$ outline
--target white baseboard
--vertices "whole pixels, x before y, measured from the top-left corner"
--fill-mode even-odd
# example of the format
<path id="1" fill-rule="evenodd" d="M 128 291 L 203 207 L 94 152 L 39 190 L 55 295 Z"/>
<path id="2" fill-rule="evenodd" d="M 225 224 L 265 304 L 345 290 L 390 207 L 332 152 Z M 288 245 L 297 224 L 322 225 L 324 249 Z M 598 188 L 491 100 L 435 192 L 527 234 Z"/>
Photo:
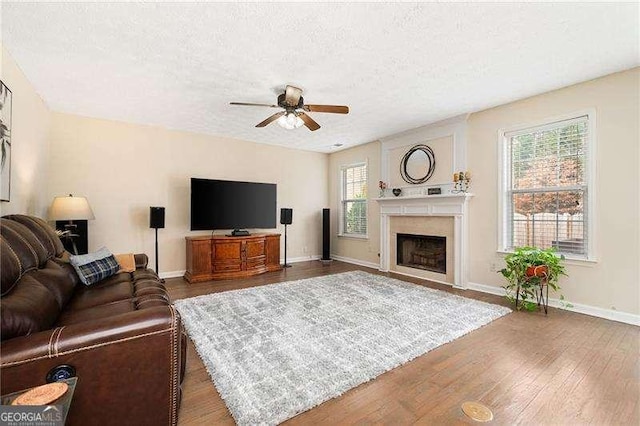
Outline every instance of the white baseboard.
<path id="1" fill-rule="evenodd" d="M 506 292 L 505 292 L 504 288 L 471 282 L 467 282 L 467 289 L 483 292 L 500 296 L 505 296 Z"/>
<path id="2" fill-rule="evenodd" d="M 287 263 L 293 263 L 317 260 L 321 259 L 321 255 L 308 255 L 310 256 L 306 256 L 291 258 L 287 258 Z M 284 264 L 284 258 L 281 258 L 280 261 L 281 264 Z"/>
<path id="3" fill-rule="evenodd" d="M 397 271 L 393 270 L 388 270 L 387 273 L 396 274 L 422 280 L 436 283 L 441 284 L 447 285 L 454 288 L 459 288 L 457 287 L 456 287 L 451 283 L 444 281 L 431 278 L 427 278 L 425 277 Z"/>
<path id="4" fill-rule="evenodd" d="M 361 266 L 372 268 L 378 270 L 380 265 L 377 263 L 370 262 L 357 259 L 340 256 L 335 254 L 331 254 L 331 259 L 336 260 Z"/>
<path id="5" fill-rule="evenodd" d="M 578 303 L 567 300 L 562 301 L 555 298 L 549 298 L 549 306 L 564 309 L 575 312 L 633 325 L 640 325 L 640 315 L 597 307 Z M 482 284 L 469 282 L 468 289 L 501 296 L 505 296 L 505 292 L 504 288 Z M 562 303 L 566 304 L 568 303 L 572 305 L 571 307 L 563 307 Z"/>
<path id="6" fill-rule="evenodd" d="M 161 272 L 158 276 L 163 279 L 172 278 L 183 277 L 186 271 L 187 270 L 181 270 L 177 271 Z"/>

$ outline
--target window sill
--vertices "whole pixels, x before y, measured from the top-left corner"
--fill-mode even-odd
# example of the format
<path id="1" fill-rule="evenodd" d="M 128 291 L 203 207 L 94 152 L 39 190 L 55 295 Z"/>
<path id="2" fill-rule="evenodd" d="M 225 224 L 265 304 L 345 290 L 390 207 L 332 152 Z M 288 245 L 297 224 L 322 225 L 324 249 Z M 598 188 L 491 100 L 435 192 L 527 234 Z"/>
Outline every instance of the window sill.
<path id="1" fill-rule="evenodd" d="M 350 234 L 338 234 L 337 236 L 340 238 L 346 238 L 363 240 L 367 240 L 369 239 L 368 235 Z"/>
<path id="2" fill-rule="evenodd" d="M 595 258 L 573 257 L 564 253 L 566 265 L 590 266 L 595 266 L 599 261 Z M 500 249 L 496 251 L 499 254 L 505 255 L 514 253 L 511 250 Z"/>

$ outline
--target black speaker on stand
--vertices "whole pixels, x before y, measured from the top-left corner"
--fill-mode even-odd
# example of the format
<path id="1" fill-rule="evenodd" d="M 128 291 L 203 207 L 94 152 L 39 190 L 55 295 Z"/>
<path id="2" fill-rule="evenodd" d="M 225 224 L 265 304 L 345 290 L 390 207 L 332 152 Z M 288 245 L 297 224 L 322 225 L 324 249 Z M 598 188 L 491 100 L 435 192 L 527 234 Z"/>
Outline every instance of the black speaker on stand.
<path id="1" fill-rule="evenodd" d="M 323 253 L 321 261 L 324 263 L 328 263 L 332 261 L 330 257 L 330 208 L 324 208 L 322 214 L 322 227 L 323 225 L 322 233 L 323 249 Z"/>
<path id="2" fill-rule="evenodd" d="M 158 229 L 165 227 L 165 207 L 150 207 L 150 228 L 155 229 L 155 270 L 159 277 L 158 256 Z M 164 278 L 159 280 L 164 283 L 165 282 Z"/>
<path id="3" fill-rule="evenodd" d="M 284 225 L 285 230 L 284 253 L 284 262 L 283 267 L 286 268 L 293 266 L 287 263 L 287 225 L 292 224 L 292 220 L 293 210 L 290 208 L 281 208 L 280 217 L 280 223 Z"/>

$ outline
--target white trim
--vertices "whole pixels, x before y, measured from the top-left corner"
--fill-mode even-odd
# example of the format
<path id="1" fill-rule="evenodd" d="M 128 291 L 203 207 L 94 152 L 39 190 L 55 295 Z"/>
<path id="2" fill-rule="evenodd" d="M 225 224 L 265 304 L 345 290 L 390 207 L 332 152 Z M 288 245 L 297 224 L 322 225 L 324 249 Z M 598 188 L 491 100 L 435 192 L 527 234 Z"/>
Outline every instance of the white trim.
<path id="1" fill-rule="evenodd" d="M 179 271 L 175 271 L 161 272 L 158 274 L 161 279 L 175 278 L 179 278 L 183 277 L 186 272 L 186 270 L 177 270 Z"/>
<path id="2" fill-rule="evenodd" d="M 597 152 L 596 113 L 595 109 L 592 109 L 587 112 L 588 120 L 589 143 L 588 150 L 588 161 L 586 173 L 587 173 L 587 183 L 588 187 L 587 191 L 588 201 L 587 205 L 588 235 L 587 260 L 597 261 L 598 257 L 596 241 L 597 241 L 596 222 L 596 173 L 597 169 L 596 164 L 597 159 L 596 152 Z"/>
<path id="3" fill-rule="evenodd" d="M 352 258 L 341 256 L 332 253 L 330 257 L 334 260 L 340 261 L 357 265 L 371 268 L 377 270 L 379 270 L 379 265 L 380 264 L 367 261 Z"/>
<path id="4" fill-rule="evenodd" d="M 418 143 L 428 143 L 428 141 L 450 136 L 453 138 L 452 155 L 452 164 L 451 175 L 456 171 L 467 170 L 466 152 L 467 150 L 467 122 L 468 114 L 463 114 L 445 120 L 385 137 L 380 139 L 381 143 L 381 180 L 388 183 L 390 178 L 389 157 L 390 151 L 397 148 L 414 145 Z M 444 183 L 428 182 L 428 186 L 441 186 L 446 184 Z"/>
<path id="5" fill-rule="evenodd" d="M 368 185 L 370 180 L 369 177 L 369 161 L 368 157 L 362 161 L 341 165 L 339 173 L 340 173 L 340 189 L 338 193 L 338 232 L 337 236 L 348 236 L 352 238 L 358 238 L 353 236 L 362 234 L 348 234 L 344 233 L 344 201 L 347 201 L 344 197 L 345 184 L 344 179 L 344 171 L 349 168 L 365 166 L 366 178 L 365 185 L 367 193 L 367 197 L 364 199 L 366 206 L 366 220 L 367 234 L 362 237 L 368 240 L 369 220 L 369 206 L 371 198 L 370 197 Z M 351 201 L 355 200 L 348 200 Z"/>
<path id="6" fill-rule="evenodd" d="M 565 257 L 564 262 L 566 265 L 589 266 L 594 266 L 598 264 L 598 260 L 594 258 L 577 257 L 573 257 L 567 253 L 563 253 L 564 257 Z M 516 251 L 510 250 L 501 250 L 503 249 L 495 251 L 499 254 L 504 255 L 512 254 Z"/>
<path id="7" fill-rule="evenodd" d="M 392 274 L 396 274 L 409 277 L 420 279 L 428 282 L 432 282 L 447 285 L 453 288 L 457 288 L 460 289 L 460 287 L 456 287 L 451 283 L 445 281 L 432 278 L 428 278 L 421 276 L 411 274 L 397 271 L 393 270 L 389 270 L 388 273 Z"/>
<path id="8" fill-rule="evenodd" d="M 369 239 L 369 235 L 367 234 L 337 234 L 337 237 L 342 238 L 349 238 L 363 240 L 367 240 Z"/>
<path id="9" fill-rule="evenodd" d="M 587 205 L 585 213 L 587 220 L 587 250 L 586 257 L 580 258 L 575 257 L 571 260 L 583 260 L 589 262 L 597 262 L 598 257 L 596 240 L 597 236 L 596 229 L 596 163 L 597 159 L 596 152 L 597 141 L 596 126 L 596 108 L 590 108 L 521 124 L 498 129 L 498 210 L 497 214 L 498 220 L 497 252 L 509 252 L 506 239 L 509 233 L 507 229 L 506 212 L 506 194 L 511 185 L 509 172 L 505 166 L 507 159 L 507 151 L 506 147 L 507 135 L 530 131 L 547 126 L 554 126 L 563 121 L 577 120 L 583 117 L 587 117 L 588 133 L 586 184 Z"/>
<path id="10" fill-rule="evenodd" d="M 482 284 L 469 281 L 468 284 L 468 289 L 478 291 L 495 295 L 500 296 L 506 296 L 505 288 L 501 287 L 494 286 Z"/>
<path id="11" fill-rule="evenodd" d="M 322 255 L 311 255 L 307 256 L 304 256 L 292 258 L 287 258 L 287 263 L 297 263 L 301 262 L 317 260 L 321 259 Z M 281 264 L 284 264 L 284 258 L 281 258 L 280 261 Z"/>
<path id="12" fill-rule="evenodd" d="M 549 306 L 601 318 L 633 325 L 640 326 L 640 315 L 592 306 L 573 302 L 566 300 L 562 301 L 555 298 L 549 298 Z M 468 282 L 468 289 L 501 296 L 505 296 L 505 292 L 504 288 L 472 282 Z M 562 307 L 562 303 L 566 304 L 570 303 L 573 307 Z"/>
<path id="13" fill-rule="evenodd" d="M 467 193 L 414 197 L 402 197 L 377 199 L 380 205 L 380 271 L 386 272 L 390 271 L 391 263 L 390 255 L 391 251 L 390 217 L 401 216 L 425 217 L 434 216 L 452 217 L 454 221 L 453 246 L 453 287 L 465 289 L 468 280 L 469 256 L 468 229 L 468 202 L 473 195 Z"/>
<path id="14" fill-rule="evenodd" d="M 559 124 L 563 124 L 565 126 L 582 122 L 584 117 L 588 119 L 589 112 L 582 114 L 578 113 L 574 114 L 568 114 L 565 116 L 570 118 L 560 118 L 538 121 L 544 124 L 535 124 L 522 128 L 519 127 L 514 130 L 506 131 L 504 136 L 510 138 L 527 134 L 535 131 L 536 132 L 545 131 L 557 128 Z"/>

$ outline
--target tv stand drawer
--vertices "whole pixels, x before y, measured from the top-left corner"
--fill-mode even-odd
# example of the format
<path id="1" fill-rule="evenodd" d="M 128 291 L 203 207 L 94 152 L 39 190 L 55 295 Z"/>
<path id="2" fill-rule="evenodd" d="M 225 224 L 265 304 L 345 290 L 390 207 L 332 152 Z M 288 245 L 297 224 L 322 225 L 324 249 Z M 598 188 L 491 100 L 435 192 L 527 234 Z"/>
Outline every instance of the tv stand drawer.
<path id="1" fill-rule="evenodd" d="M 246 269 L 264 268 L 265 266 L 265 262 L 266 256 L 262 255 L 263 256 L 259 256 L 252 258 L 250 258 L 246 260 Z"/>
<path id="2" fill-rule="evenodd" d="M 215 262 L 214 265 L 213 272 L 217 272 L 241 271 L 241 263 L 235 262 Z"/>

